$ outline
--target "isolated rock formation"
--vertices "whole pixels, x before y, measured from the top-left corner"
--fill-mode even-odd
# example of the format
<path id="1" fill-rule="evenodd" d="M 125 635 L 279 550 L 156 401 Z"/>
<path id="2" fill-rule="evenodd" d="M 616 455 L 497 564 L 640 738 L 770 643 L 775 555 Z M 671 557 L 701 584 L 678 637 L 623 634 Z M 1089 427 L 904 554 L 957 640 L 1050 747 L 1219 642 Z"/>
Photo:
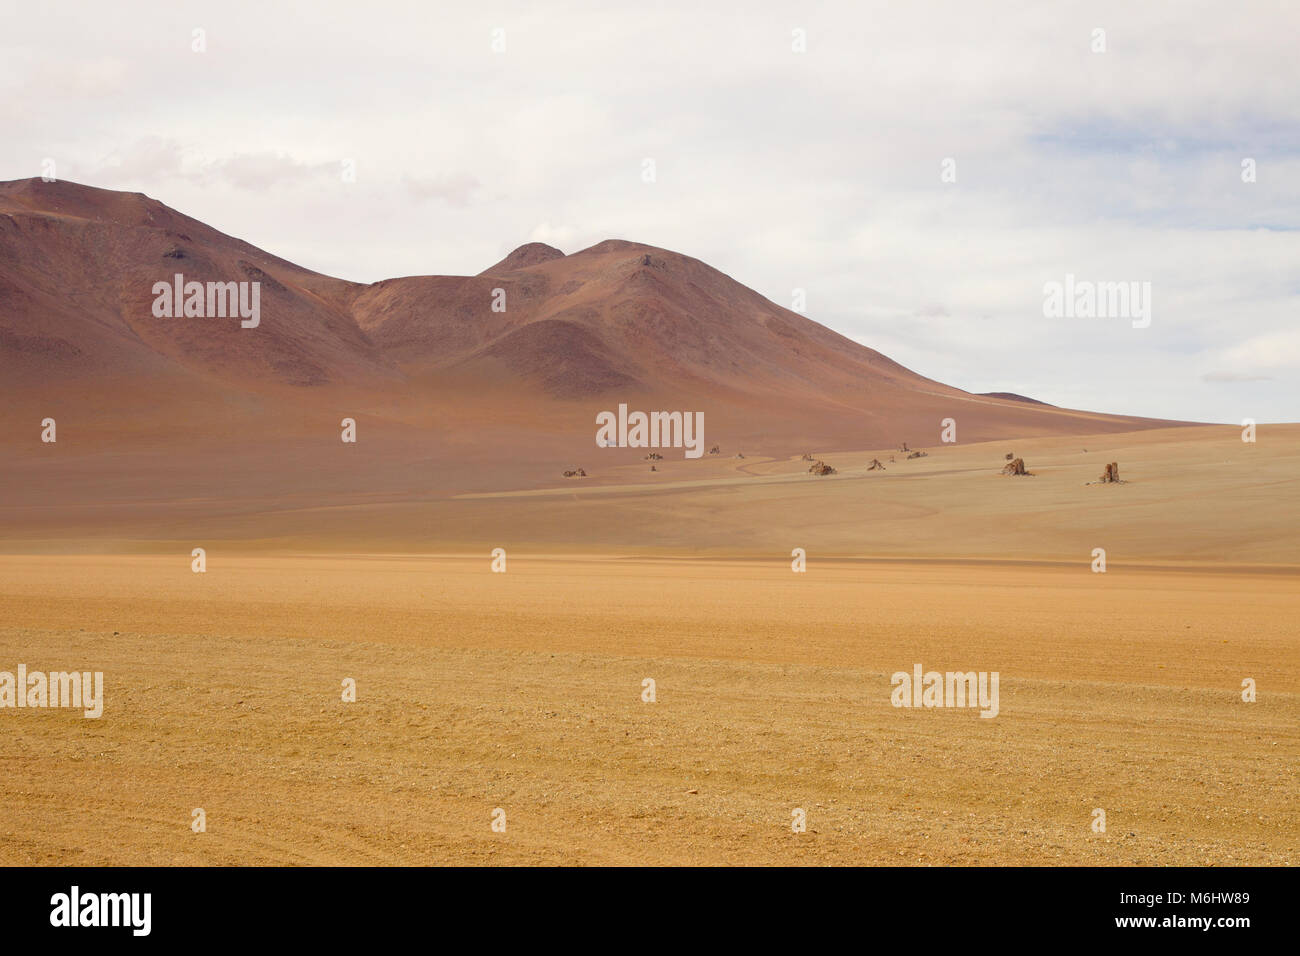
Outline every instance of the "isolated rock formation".
<path id="1" fill-rule="evenodd" d="M 910 451 L 910 450 L 906 442 L 904 442 L 897 451 L 902 452 L 906 452 Z"/>
<path id="2" fill-rule="evenodd" d="M 1032 476 L 1026 469 L 1025 464 L 1022 458 L 1016 458 L 1002 468 L 1002 474 L 1016 476 Z"/>
<path id="3" fill-rule="evenodd" d="M 873 458 L 867 470 L 869 471 L 874 470 L 885 470 L 885 466 L 877 459 Z"/>
<path id="4" fill-rule="evenodd" d="M 809 472 L 815 475 L 822 476 L 836 473 L 836 469 L 820 460 L 816 460 L 809 469 Z"/>
<path id="5" fill-rule="evenodd" d="M 911 453 L 907 456 L 908 460 L 929 456 L 926 452 L 920 451 L 916 451 Z"/>
<path id="6" fill-rule="evenodd" d="M 1120 483 L 1120 481 L 1117 463 L 1113 462 L 1105 465 L 1105 470 L 1098 480 L 1102 483 Z"/>
<path id="7" fill-rule="evenodd" d="M 578 477 L 586 477 L 586 471 L 580 467 L 575 470 L 567 470 L 563 472 L 563 476 L 567 478 Z"/>

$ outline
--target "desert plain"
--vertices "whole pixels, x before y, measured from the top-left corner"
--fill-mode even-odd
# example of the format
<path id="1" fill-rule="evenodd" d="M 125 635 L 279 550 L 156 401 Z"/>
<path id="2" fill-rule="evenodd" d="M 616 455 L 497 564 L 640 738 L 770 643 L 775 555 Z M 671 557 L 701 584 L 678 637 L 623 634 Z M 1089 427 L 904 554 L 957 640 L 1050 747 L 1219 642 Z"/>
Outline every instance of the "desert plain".
<path id="1" fill-rule="evenodd" d="M 68 710 L 0 711 L 0 864 L 763 864 L 1294 865 L 1300 842 L 1300 425 L 1262 426 L 1253 444 L 1234 426 L 1202 426 L 926 446 L 927 457 L 909 460 L 894 448 L 810 449 L 837 473 L 811 476 L 801 454 L 718 456 L 590 467 L 591 476 L 465 493 L 342 494 L 314 504 L 243 483 L 221 505 L 99 491 L 75 461 L 23 464 L 23 500 L 0 503 L 0 668 L 102 670 L 105 714 L 96 720 Z M 1000 712 L 892 707 L 890 674 L 913 669 L 999 672 Z M 1119 461 L 1125 484 L 1092 484 L 1108 461 Z M 1034 476 L 999 474 L 1012 450 Z M 191 571 L 191 548 L 206 549 L 206 572 Z M 805 549 L 806 571 L 792 571 L 793 549 Z M 493 571 L 493 548 L 505 549 L 505 573 Z M 1094 548 L 1106 549 L 1106 572 L 1094 571 Z M 1243 701 L 1243 680 L 1256 682 L 1257 700 Z"/>

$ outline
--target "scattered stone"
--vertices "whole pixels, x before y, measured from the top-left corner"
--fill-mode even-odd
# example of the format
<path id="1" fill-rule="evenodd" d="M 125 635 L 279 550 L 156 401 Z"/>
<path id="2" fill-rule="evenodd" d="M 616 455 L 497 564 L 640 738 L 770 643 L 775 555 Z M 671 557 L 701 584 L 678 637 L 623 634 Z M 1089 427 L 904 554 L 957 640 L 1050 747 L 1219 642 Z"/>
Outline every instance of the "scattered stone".
<path id="1" fill-rule="evenodd" d="M 645 456 L 644 460 L 648 460 L 652 461 L 657 460 L 663 460 L 663 455 L 656 452 L 652 452 Z"/>
<path id="2" fill-rule="evenodd" d="M 1005 460 L 1009 461 L 1013 460 L 1014 456 L 1013 452 L 1009 452 L 1005 454 Z"/>
<path id="3" fill-rule="evenodd" d="M 736 458 L 739 459 L 743 459 L 746 457 L 741 453 L 737 453 Z"/>
<path id="4" fill-rule="evenodd" d="M 906 442 L 904 442 L 897 451 L 902 452 L 906 452 L 910 451 L 910 450 Z"/>
<path id="5" fill-rule="evenodd" d="M 656 466 L 652 464 L 650 467 L 650 471 L 653 472 L 657 471 L 657 467 Z"/>
<path id="6" fill-rule="evenodd" d="M 816 460 L 808 470 L 812 474 L 820 476 L 828 475 L 836 473 L 836 469 L 821 460 Z"/>
<path id="7" fill-rule="evenodd" d="M 563 476 L 567 478 L 578 477 L 586 477 L 587 475 L 583 468 L 580 467 L 575 470 L 567 470 L 563 472 Z"/>
<path id="8" fill-rule="evenodd" d="M 709 454 L 714 455 L 720 453 L 720 446 L 716 444 L 710 449 Z"/>
<path id="9" fill-rule="evenodd" d="M 802 461 L 812 461 L 814 460 L 810 453 L 804 453 L 801 458 Z"/>
<path id="10" fill-rule="evenodd" d="M 1022 458 L 1016 458 L 1002 468 L 1002 474 L 1016 476 L 1033 476 L 1026 469 L 1025 464 Z"/>
<path id="11" fill-rule="evenodd" d="M 869 471 L 876 470 L 885 470 L 885 466 L 877 459 L 873 458 L 867 470 Z"/>
<path id="12" fill-rule="evenodd" d="M 911 453 L 907 456 L 908 460 L 924 457 L 928 457 L 928 453 L 921 451 L 916 451 Z"/>

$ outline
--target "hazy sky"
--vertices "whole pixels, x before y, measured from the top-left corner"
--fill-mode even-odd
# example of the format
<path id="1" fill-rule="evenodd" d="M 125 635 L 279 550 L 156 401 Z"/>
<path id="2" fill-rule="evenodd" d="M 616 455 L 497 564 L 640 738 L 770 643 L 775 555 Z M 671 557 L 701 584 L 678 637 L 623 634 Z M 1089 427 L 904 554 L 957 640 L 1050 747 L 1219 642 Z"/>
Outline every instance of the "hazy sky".
<path id="1" fill-rule="evenodd" d="M 140 192 L 306 267 L 360 282 L 418 273 L 476 273 L 525 240 L 543 240 L 569 253 L 611 236 L 647 242 L 701 258 L 784 306 L 805 289 L 808 315 L 928 376 L 972 391 L 1013 390 L 1064 406 L 1210 421 L 1300 419 L 1300 2 L 862 3 L 583 3 L 197 2 L 0 3 L 0 180 L 38 176 L 53 158 L 59 179 Z M 1077 280 L 1151 282 L 1151 325 L 1136 329 L 1128 318 L 1044 317 L 1044 282 Z M 1242 181 L 1245 159 L 1254 160 L 1255 182 Z M 194 30 L 203 29 L 206 51 L 194 52 Z M 355 182 L 344 182 L 343 161 L 354 162 Z"/>

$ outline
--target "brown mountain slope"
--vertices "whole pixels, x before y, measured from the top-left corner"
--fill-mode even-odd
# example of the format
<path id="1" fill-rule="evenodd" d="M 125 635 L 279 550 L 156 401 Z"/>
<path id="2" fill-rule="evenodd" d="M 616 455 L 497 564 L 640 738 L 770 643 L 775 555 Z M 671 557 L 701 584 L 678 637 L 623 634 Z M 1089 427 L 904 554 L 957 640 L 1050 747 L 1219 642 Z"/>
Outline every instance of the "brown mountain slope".
<path id="1" fill-rule="evenodd" d="M 1 365 L 8 373 L 84 377 L 207 375 L 232 383 L 310 385 L 387 372 L 387 360 L 375 349 L 344 308 L 350 284 L 312 273 L 184 216 L 143 195 L 119 193 L 71 184 L 27 180 L 0 184 L 0 328 L 7 347 L 0 351 Z M 153 284 L 172 280 L 178 272 L 188 281 L 259 281 L 261 315 L 276 317 L 254 330 L 240 330 L 238 319 L 155 318 Z"/>
<path id="2" fill-rule="evenodd" d="M 1042 401 L 1012 392 L 987 392 L 975 394 L 985 397 L 997 398 L 1038 405 L 1046 405 L 1050 404 Z"/>

